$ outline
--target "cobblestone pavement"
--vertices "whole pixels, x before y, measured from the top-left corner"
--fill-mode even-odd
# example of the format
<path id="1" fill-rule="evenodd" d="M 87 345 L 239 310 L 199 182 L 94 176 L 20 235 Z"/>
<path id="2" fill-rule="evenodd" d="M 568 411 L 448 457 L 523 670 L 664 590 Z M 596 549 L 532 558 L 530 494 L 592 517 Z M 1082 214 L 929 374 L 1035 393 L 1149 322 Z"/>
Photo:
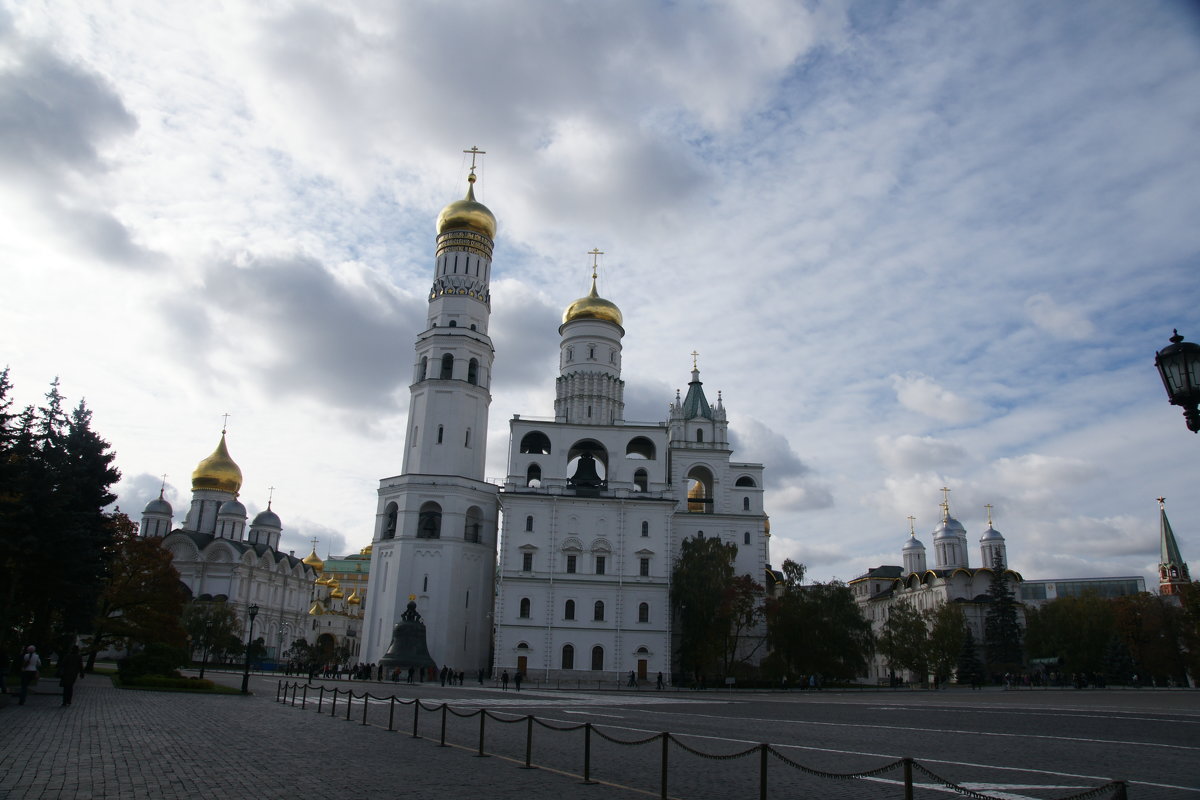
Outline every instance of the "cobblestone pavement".
<path id="1" fill-rule="evenodd" d="M 274 681 L 254 680 L 252 697 L 116 690 L 105 676 L 91 676 L 77 684 L 73 705 L 66 708 L 46 684 L 21 707 L 9 696 L 0 697 L 0 798 L 285 798 L 334 797 L 349 793 L 358 798 L 393 796 L 408 798 L 516 798 L 572 796 L 585 789 L 578 779 L 542 769 L 528 771 L 501 757 L 478 758 L 462 748 L 438 748 L 435 742 L 327 716 L 318 716 L 275 702 Z M 645 794 L 602 785 L 586 786 L 587 797 L 600 800 L 641 797 Z M 236 676 L 214 677 L 235 684 Z"/>

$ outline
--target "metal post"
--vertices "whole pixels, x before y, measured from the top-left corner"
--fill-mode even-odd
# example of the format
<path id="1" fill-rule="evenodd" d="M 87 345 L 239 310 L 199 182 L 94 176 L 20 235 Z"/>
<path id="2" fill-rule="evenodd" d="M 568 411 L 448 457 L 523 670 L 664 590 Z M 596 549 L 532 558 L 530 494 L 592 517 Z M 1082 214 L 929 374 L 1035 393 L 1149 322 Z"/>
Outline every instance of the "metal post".
<path id="1" fill-rule="evenodd" d="M 320 691 L 319 696 L 317 713 L 321 713 L 322 709 L 323 699 L 323 695 L 326 688 L 322 685 L 318 687 Z"/>
<path id="2" fill-rule="evenodd" d="M 485 709 L 480 709 L 480 724 L 478 750 L 477 757 L 487 757 L 484 751 L 485 731 L 485 724 L 487 713 Z"/>
<path id="3" fill-rule="evenodd" d="M 524 769 L 532 769 L 531 762 L 532 743 L 533 731 L 533 723 L 534 719 L 533 715 L 527 715 L 526 720 L 527 720 L 526 743 L 525 764 Z"/>
<path id="4" fill-rule="evenodd" d="M 592 724 L 589 722 L 585 724 L 585 743 L 583 784 L 590 784 L 594 783 L 590 779 L 590 748 Z"/>
<path id="5" fill-rule="evenodd" d="M 339 692 L 336 686 L 333 690 L 333 699 L 331 705 L 331 717 L 336 716 L 336 704 Z"/>
<path id="6" fill-rule="evenodd" d="M 354 693 L 352 688 L 348 688 L 348 697 L 346 713 L 346 721 L 349 721 L 350 719 L 352 704 L 354 697 Z"/>
<path id="7" fill-rule="evenodd" d="M 904 796 L 905 800 L 913 800 L 913 774 L 912 769 L 913 759 L 906 756 L 903 760 L 904 788 Z"/>
<path id="8" fill-rule="evenodd" d="M 412 738 L 419 738 L 418 729 L 419 714 L 421 703 L 419 699 L 414 699 L 414 708 L 413 727 Z"/>
<path id="9" fill-rule="evenodd" d="M 763 742 L 760 746 L 760 787 L 759 796 L 760 800 L 767 800 L 767 778 L 768 756 L 769 745 Z"/>
<path id="10" fill-rule="evenodd" d="M 668 757 L 670 733 L 664 731 L 661 735 L 662 739 L 661 766 L 661 785 L 660 796 L 661 800 L 667 800 L 668 794 Z"/>
<path id="11" fill-rule="evenodd" d="M 440 740 L 439 747 L 446 747 L 446 733 L 447 711 L 448 707 L 446 703 L 442 703 L 441 714 Z"/>
<path id="12" fill-rule="evenodd" d="M 280 698 L 283 687 L 283 683 L 280 679 L 278 682 L 277 680 L 276 703 L 280 702 Z"/>
<path id="13" fill-rule="evenodd" d="M 393 731 L 393 727 L 395 703 L 395 697 L 394 695 L 390 698 L 389 713 L 389 718 L 387 730 L 390 732 Z"/>
<path id="14" fill-rule="evenodd" d="M 364 692 L 363 699 L 363 710 L 362 725 L 367 725 L 367 716 L 369 701 L 369 692 Z"/>
<path id="15" fill-rule="evenodd" d="M 1118 780 L 1113 782 L 1115 785 L 1115 790 L 1113 796 L 1114 800 L 1127 800 L 1127 788 L 1126 781 L 1122 780 Z"/>
<path id="16" fill-rule="evenodd" d="M 307 682 L 303 688 L 302 701 L 301 706 L 302 710 L 306 708 L 307 692 L 308 687 Z"/>

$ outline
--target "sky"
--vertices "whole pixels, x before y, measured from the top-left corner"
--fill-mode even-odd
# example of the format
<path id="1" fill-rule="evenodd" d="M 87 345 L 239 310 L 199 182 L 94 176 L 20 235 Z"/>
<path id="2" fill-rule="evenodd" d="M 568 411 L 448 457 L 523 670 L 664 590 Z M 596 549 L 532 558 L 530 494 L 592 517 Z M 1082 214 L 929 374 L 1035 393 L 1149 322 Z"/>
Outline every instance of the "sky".
<path id="1" fill-rule="evenodd" d="M 1163 496 L 1183 553 L 1200 570 L 1200 442 L 1169 403 L 1152 361 L 1174 329 L 1200 342 L 1200 11 L 1188 2 L 789 2 L 785 0 L 558 2 L 222 2 L 206 4 L 0 0 L 0 364 L 8 364 L 18 404 L 38 403 L 56 375 L 70 404 L 85 398 L 122 471 L 118 505 L 135 518 L 162 485 L 181 522 L 195 465 L 215 448 L 228 412 L 228 448 L 245 475 L 241 498 L 252 516 L 271 500 L 284 525 L 282 549 L 346 555 L 371 542 L 379 479 L 400 473 L 415 336 L 424 326 L 438 210 L 465 193 L 470 146 L 482 148 L 476 194 L 498 217 L 490 326 L 496 352 L 486 477 L 504 478 L 511 415 L 552 416 L 561 310 L 588 290 L 592 248 L 601 249 L 599 291 L 623 310 L 627 420 L 658 421 L 688 379 L 695 349 L 708 398 L 724 397 L 737 460 L 764 463 L 773 561 L 801 560 L 813 580 L 849 579 L 878 564 L 899 564 L 911 517 L 928 548 L 944 494 L 968 533 L 974 566 L 989 504 L 1014 568 L 1028 579 L 1140 575 L 1156 587 L 1159 496 Z"/>

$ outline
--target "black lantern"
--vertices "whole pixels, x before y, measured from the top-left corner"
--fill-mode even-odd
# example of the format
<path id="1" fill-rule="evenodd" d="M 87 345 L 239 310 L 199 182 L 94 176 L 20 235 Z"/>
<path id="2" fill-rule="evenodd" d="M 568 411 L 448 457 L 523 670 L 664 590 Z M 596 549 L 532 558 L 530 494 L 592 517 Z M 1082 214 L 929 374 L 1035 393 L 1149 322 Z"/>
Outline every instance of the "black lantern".
<path id="1" fill-rule="evenodd" d="M 254 620 L 260 610 L 256 604 L 253 604 L 248 607 L 247 611 L 249 618 L 249 627 L 246 650 L 243 679 L 241 689 L 241 693 L 248 694 L 248 687 L 252 641 Z"/>
<path id="2" fill-rule="evenodd" d="M 1200 344 L 1185 342 L 1176 329 L 1170 340 L 1172 344 L 1157 352 L 1155 362 L 1169 397 L 1170 403 L 1182 407 L 1188 429 L 1194 432 L 1200 432 L 1200 413 L 1197 408 L 1200 403 Z"/>

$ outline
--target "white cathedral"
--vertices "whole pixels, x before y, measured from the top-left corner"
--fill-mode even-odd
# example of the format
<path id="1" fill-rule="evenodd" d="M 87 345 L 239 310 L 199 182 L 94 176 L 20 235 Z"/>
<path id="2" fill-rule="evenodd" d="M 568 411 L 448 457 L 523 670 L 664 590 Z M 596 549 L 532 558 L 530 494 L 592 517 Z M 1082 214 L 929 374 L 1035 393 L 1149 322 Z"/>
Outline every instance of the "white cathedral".
<path id="1" fill-rule="evenodd" d="M 366 610 L 364 661 L 378 663 L 390 645 L 393 627 L 412 597 L 426 625 L 429 652 L 437 663 L 461 670 L 521 671 L 530 677 L 584 679 L 671 674 L 672 638 L 669 596 L 672 565 L 683 538 L 712 536 L 737 545 L 735 572 L 761 579 L 769 562 L 769 523 L 763 507 L 762 464 L 732 462 L 724 405 L 707 401 L 694 360 L 686 397 L 676 397 L 664 422 L 634 422 L 625 420 L 621 358 L 624 319 L 617 305 L 597 295 L 594 270 L 591 292 L 567 306 L 559 332 L 559 368 L 552 419 L 513 416 L 507 474 L 502 488 L 483 479 L 494 350 L 488 334 L 491 266 L 496 227 L 494 214 L 474 198 L 474 168 L 465 198 L 445 206 L 438 218 L 435 269 L 426 330 L 417 335 L 402 473 L 380 483 Z"/>

